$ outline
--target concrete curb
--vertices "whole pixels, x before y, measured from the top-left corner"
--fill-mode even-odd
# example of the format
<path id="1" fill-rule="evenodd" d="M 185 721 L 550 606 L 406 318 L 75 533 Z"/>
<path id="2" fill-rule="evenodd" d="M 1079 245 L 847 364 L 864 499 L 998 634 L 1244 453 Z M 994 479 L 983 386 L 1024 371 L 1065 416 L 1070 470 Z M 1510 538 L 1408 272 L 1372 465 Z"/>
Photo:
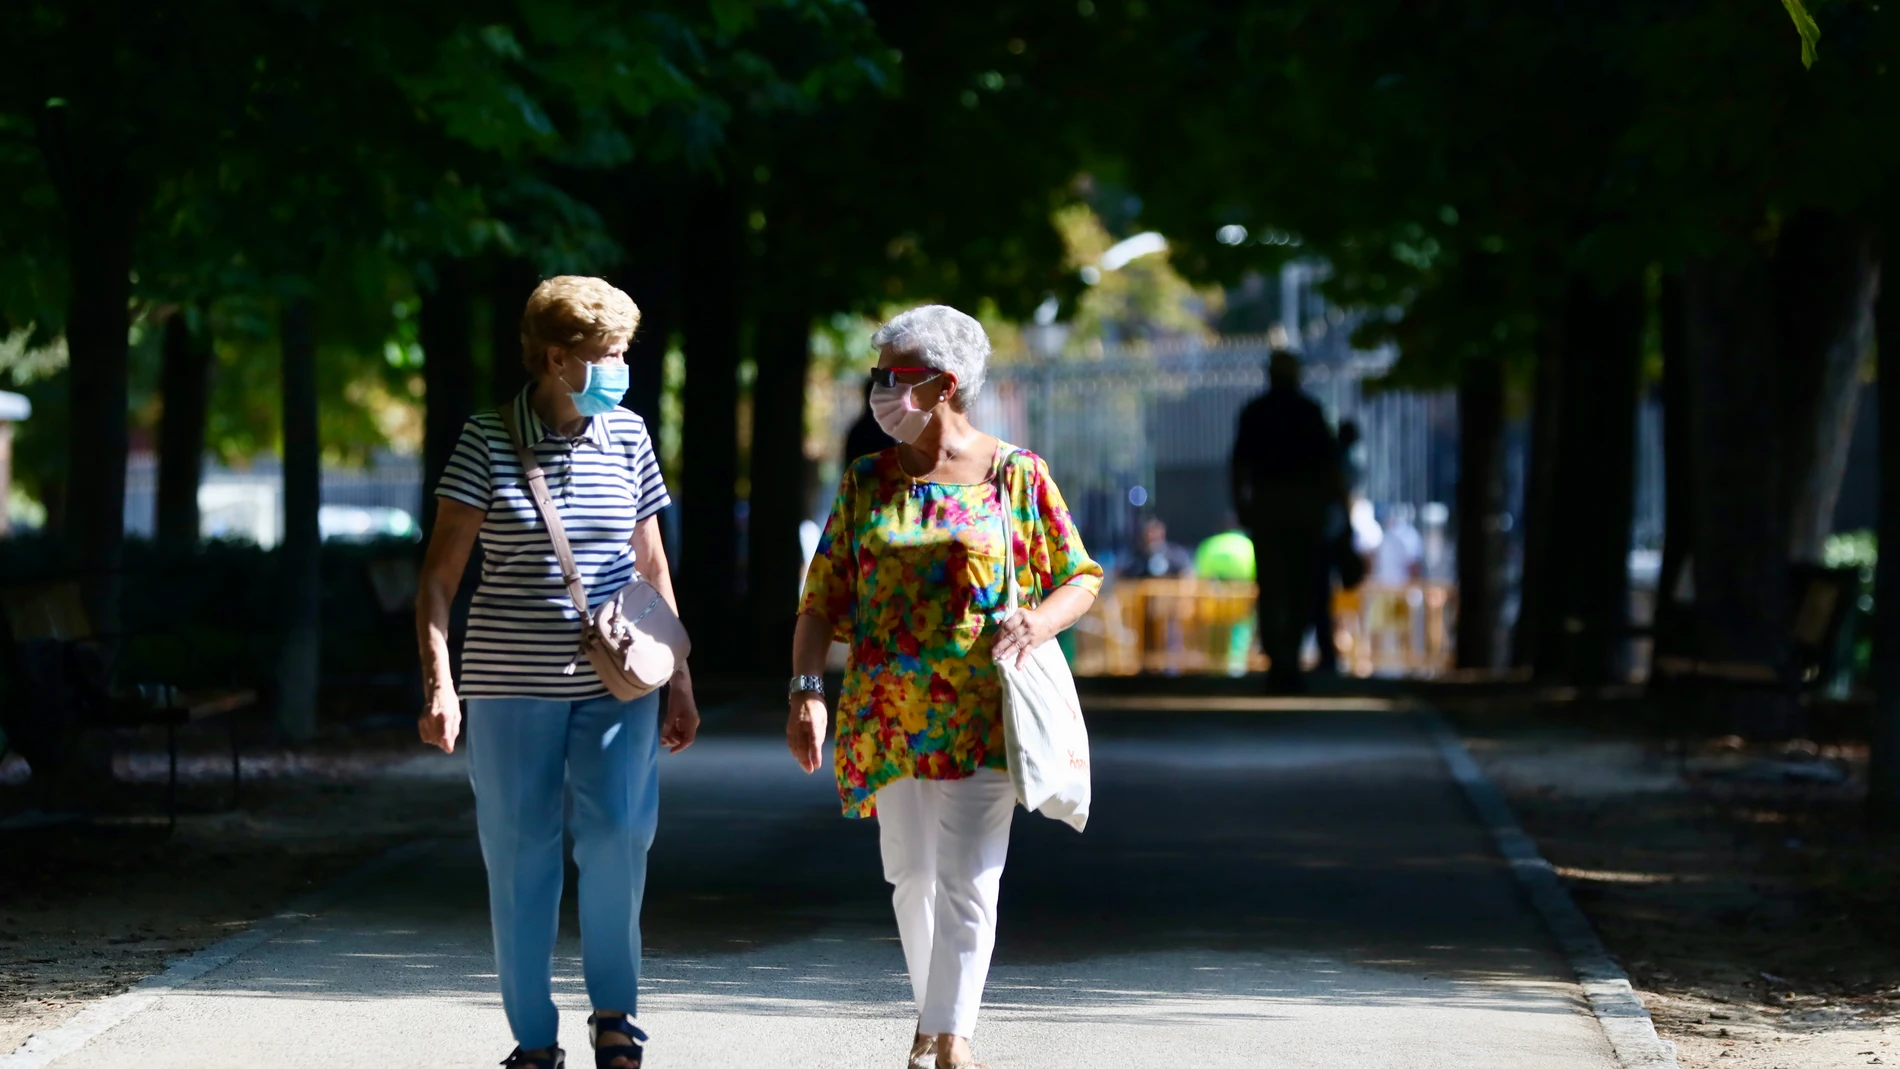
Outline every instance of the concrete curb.
<path id="1" fill-rule="evenodd" d="M 1438 712 L 1423 712 L 1427 729 L 1451 775 L 1459 784 L 1531 902 L 1571 964 L 1591 1008 L 1600 1023 L 1622 1069 L 1677 1069 L 1675 1045 L 1657 1035 L 1652 1019 L 1621 968 L 1612 959 L 1594 929 L 1530 837 L 1521 829 L 1501 792 L 1481 770 L 1450 723 Z"/>
<path id="2" fill-rule="evenodd" d="M 277 913 L 252 924 L 248 929 L 171 963 L 164 971 L 142 981 L 124 993 L 92 1004 L 55 1029 L 30 1035 L 12 1054 L 0 1056 L 0 1069 L 39 1069 L 78 1049 L 96 1037 L 152 1006 L 165 994 L 201 978 L 321 912 L 355 890 L 419 859 L 437 846 L 437 840 L 423 840 L 396 846 L 319 890 L 300 896 Z"/>

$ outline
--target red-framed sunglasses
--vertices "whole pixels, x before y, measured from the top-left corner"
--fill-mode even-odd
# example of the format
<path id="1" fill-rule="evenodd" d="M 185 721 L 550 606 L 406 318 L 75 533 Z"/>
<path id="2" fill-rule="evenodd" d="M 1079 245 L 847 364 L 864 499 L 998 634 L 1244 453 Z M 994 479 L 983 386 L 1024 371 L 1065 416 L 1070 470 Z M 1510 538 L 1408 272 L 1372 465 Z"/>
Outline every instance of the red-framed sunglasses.
<path id="1" fill-rule="evenodd" d="M 875 368 L 870 371 L 870 378 L 873 385 L 889 388 L 899 385 L 921 385 L 940 376 L 948 376 L 954 383 L 955 374 L 935 368 L 916 366 L 905 367 Z M 897 377 L 901 374 L 925 374 L 926 378 L 916 383 L 900 383 Z"/>

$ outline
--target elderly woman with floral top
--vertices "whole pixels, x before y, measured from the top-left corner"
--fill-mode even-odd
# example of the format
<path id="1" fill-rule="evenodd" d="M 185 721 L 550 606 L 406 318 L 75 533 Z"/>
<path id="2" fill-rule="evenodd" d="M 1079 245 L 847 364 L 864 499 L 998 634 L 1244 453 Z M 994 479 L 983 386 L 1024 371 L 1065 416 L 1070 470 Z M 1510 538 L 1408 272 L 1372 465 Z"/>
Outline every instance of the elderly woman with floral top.
<path id="1" fill-rule="evenodd" d="M 995 938 L 998 896 L 1015 799 L 1007 768 L 1001 720 L 1000 658 L 1021 658 L 1080 619 L 1099 591 L 1103 570 L 1088 557 L 1044 461 L 971 426 L 967 410 L 982 388 L 991 345 L 978 322 L 951 307 L 925 306 L 898 315 L 877 332 L 871 406 L 880 425 L 900 444 L 849 464 L 808 574 L 794 641 L 787 743 L 807 773 L 819 767 L 826 716 L 821 675 L 830 641 L 845 641 L 851 651 L 836 722 L 835 771 L 846 816 L 877 818 L 883 862 L 919 1014 L 909 1062 L 913 1069 L 972 1069 L 970 1045 Z M 1041 594 L 1039 603 L 1006 619 L 1005 536 L 1012 538 L 1021 588 Z"/>

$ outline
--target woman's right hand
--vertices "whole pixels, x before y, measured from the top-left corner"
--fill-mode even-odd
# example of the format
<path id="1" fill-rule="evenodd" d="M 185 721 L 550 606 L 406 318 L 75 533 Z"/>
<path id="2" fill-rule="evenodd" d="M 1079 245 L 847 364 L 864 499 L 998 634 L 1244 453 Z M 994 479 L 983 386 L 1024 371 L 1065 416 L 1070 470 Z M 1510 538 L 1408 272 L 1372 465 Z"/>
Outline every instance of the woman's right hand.
<path id="1" fill-rule="evenodd" d="M 418 722 L 419 735 L 425 744 L 436 746 L 445 753 L 452 753 L 461 730 L 462 713 L 453 687 L 443 686 L 434 690 L 427 701 L 427 705 Z"/>
<path id="2" fill-rule="evenodd" d="M 809 774 L 816 771 L 821 761 L 822 742 L 828 718 L 824 701 L 820 695 L 806 693 L 794 698 L 790 705 L 786 732 L 789 749 L 802 769 Z"/>
<path id="3" fill-rule="evenodd" d="M 436 520 L 419 577 L 415 609 L 419 653 L 425 692 L 425 707 L 417 721 L 421 741 L 452 754 L 462 726 L 462 716 L 453 682 L 449 641 L 450 607 L 487 514 L 482 510 L 444 496 L 436 501 Z"/>

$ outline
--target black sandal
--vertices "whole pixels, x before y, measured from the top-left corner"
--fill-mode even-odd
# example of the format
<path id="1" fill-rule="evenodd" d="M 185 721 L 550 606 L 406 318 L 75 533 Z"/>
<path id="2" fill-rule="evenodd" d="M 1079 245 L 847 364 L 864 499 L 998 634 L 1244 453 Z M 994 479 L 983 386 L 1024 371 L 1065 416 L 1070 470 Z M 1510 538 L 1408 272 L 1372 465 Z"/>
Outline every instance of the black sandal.
<path id="1" fill-rule="evenodd" d="M 607 1016 L 597 1012 L 587 1017 L 590 1041 L 594 1049 L 596 1069 L 617 1069 L 611 1064 L 617 1060 L 625 1059 L 631 1061 L 633 1069 L 641 1069 L 643 1058 L 643 1046 L 650 1038 L 626 1014 Z M 598 1042 L 599 1037 L 608 1031 L 628 1037 L 631 1042 L 626 1045 L 601 1047 Z"/>
<path id="2" fill-rule="evenodd" d="M 553 1047 L 551 1054 L 528 1055 L 518 1046 L 500 1065 L 506 1069 L 565 1069 L 565 1051 L 557 1046 Z"/>

